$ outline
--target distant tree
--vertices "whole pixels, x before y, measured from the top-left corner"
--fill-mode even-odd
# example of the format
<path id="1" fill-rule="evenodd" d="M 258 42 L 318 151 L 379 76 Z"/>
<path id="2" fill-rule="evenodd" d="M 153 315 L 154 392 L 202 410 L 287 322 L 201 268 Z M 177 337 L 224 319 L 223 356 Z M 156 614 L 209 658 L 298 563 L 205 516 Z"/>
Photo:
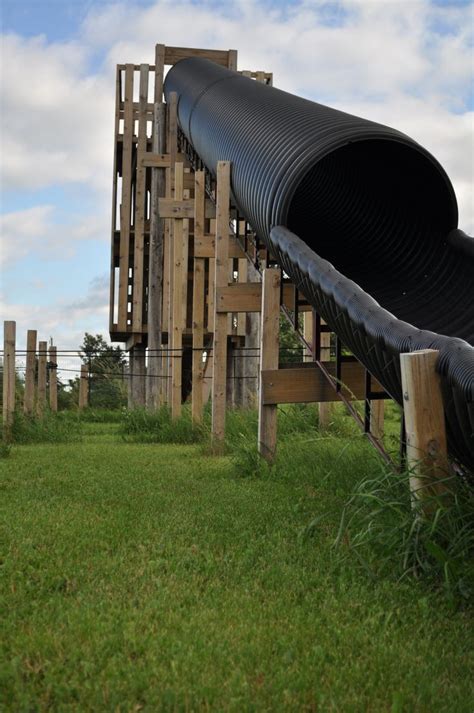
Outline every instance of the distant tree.
<path id="1" fill-rule="evenodd" d="M 108 344 L 101 334 L 92 335 L 86 331 L 80 353 L 81 361 L 89 367 L 89 403 L 90 407 L 112 409 L 119 408 L 126 404 L 126 386 L 124 377 L 126 370 L 126 359 L 123 350 L 119 347 Z M 70 385 L 71 391 L 75 392 L 78 387 L 75 379 Z"/>

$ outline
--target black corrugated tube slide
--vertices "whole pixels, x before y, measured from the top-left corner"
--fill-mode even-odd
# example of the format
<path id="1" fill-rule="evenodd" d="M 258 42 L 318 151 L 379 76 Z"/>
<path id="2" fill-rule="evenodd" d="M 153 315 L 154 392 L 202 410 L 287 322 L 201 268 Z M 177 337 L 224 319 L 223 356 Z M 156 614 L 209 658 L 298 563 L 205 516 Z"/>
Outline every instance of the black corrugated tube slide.
<path id="1" fill-rule="evenodd" d="M 451 183 L 443 168 L 427 150 L 399 131 L 301 98 L 257 82 L 205 60 L 193 57 L 176 63 L 165 79 L 165 96 L 177 92 L 180 127 L 208 169 L 215 175 L 218 160 L 232 161 L 232 197 L 236 206 L 322 316 L 399 403 L 401 399 L 399 353 L 433 346 L 440 349 L 438 369 L 442 377 L 451 454 L 474 471 L 474 348 L 474 294 L 474 240 L 457 229 L 457 203 Z"/>

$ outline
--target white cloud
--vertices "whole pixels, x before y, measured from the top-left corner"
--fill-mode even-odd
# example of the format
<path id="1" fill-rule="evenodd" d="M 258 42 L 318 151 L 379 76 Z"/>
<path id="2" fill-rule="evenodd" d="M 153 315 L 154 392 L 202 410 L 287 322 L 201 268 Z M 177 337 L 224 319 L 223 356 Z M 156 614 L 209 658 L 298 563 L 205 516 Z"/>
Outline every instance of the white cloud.
<path id="1" fill-rule="evenodd" d="M 67 223 L 59 222 L 54 205 L 39 205 L 25 210 L 12 212 L 0 215 L 0 265 L 9 265 L 22 260 L 29 256 L 36 256 L 67 260 L 75 255 L 81 241 L 88 240 L 109 240 L 109 218 L 104 211 L 93 214 L 75 216 L 71 215 Z"/>
<path id="2" fill-rule="evenodd" d="M 77 349 L 82 343 L 85 332 L 100 333 L 107 339 L 108 333 L 108 274 L 102 274 L 92 279 L 83 297 L 72 301 L 65 299 L 58 303 L 45 306 L 21 303 L 12 303 L 5 300 L 0 302 L 0 313 L 7 315 L 9 319 L 15 320 L 17 324 L 17 348 L 20 350 L 25 348 L 27 329 L 36 329 L 38 333 L 38 340 L 49 341 L 50 337 L 60 350 Z"/>

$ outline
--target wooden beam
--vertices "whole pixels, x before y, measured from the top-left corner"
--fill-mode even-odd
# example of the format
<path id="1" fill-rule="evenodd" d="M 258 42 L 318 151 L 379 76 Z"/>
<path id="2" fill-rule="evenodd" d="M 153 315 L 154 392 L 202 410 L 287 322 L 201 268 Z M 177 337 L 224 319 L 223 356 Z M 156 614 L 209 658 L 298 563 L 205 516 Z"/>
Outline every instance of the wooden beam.
<path id="1" fill-rule="evenodd" d="M 214 449 L 218 452 L 222 450 L 225 436 L 226 384 L 227 350 L 227 314 L 216 311 L 217 293 L 215 297 L 213 359 L 212 404 L 212 424 L 211 433 Z M 217 193 L 216 226 L 215 275 L 214 284 L 216 292 L 219 288 L 228 285 L 228 238 L 230 217 L 229 213 L 230 199 L 230 179 L 231 165 L 229 161 L 219 161 L 217 165 Z"/>
<path id="2" fill-rule="evenodd" d="M 15 390 L 16 373 L 15 369 L 16 331 L 16 321 L 4 321 L 4 342 L 3 365 L 3 439 L 7 442 L 11 441 L 12 435 L 11 429 L 13 424 L 15 407 Z"/>
<path id="3" fill-rule="evenodd" d="M 156 168 L 169 168 L 171 165 L 171 158 L 169 154 L 163 153 L 155 149 L 154 152 L 149 152 L 143 151 L 139 153 L 138 166 Z M 186 166 L 189 164 L 184 153 L 176 153 L 176 161 L 181 162 Z"/>
<path id="4" fill-rule="evenodd" d="M 132 302 L 132 331 L 139 334 L 142 330 L 143 318 L 144 281 L 144 252 L 145 242 L 144 231 L 146 200 L 146 169 L 138 164 L 136 172 L 135 199 L 134 244 Z M 146 105 L 148 96 L 149 66 L 145 64 L 140 66 L 139 99 L 140 110 L 138 124 L 138 144 L 137 149 L 140 154 L 146 150 L 147 138 L 147 132 Z"/>
<path id="5" fill-rule="evenodd" d="M 217 288 L 216 293 L 216 308 L 217 312 L 260 312 L 262 305 L 262 287 L 261 283 L 234 283 Z"/>
<path id="6" fill-rule="evenodd" d="M 155 61 L 154 72 L 155 76 L 154 93 L 154 101 L 155 105 L 161 104 L 163 100 L 163 87 L 164 75 L 165 53 L 166 55 L 165 45 L 161 44 L 155 44 Z"/>
<path id="7" fill-rule="evenodd" d="M 434 504 L 429 502 L 431 497 L 445 495 L 448 491 L 449 468 L 447 454 L 447 442 L 442 394 L 441 390 L 440 377 L 436 370 L 439 354 L 438 350 L 426 349 L 400 355 L 402 385 L 407 445 L 407 459 L 410 476 L 410 488 L 415 500 L 425 500 L 424 510 L 429 512 Z"/>
<path id="8" fill-rule="evenodd" d="M 49 405 L 52 412 L 58 412 L 58 392 L 57 369 L 57 350 L 56 346 L 50 345 L 49 350 Z"/>
<path id="9" fill-rule="evenodd" d="M 24 404 L 24 412 L 28 415 L 32 415 L 34 411 L 35 399 L 35 384 L 36 362 L 36 354 L 37 330 L 27 330 L 27 353 L 26 358 L 25 381 Z"/>
<path id="10" fill-rule="evenodd" d="M 203 257 L 196 257 L 196 243 L 201 240 L 204 235 L 205 219 L 205 175 L 203 170 L 195 172 L 195 189 L 194 238 L 195 254 L 193 264 L 193 291 L 192 314 L 192 343 L 193 347 L 192 362 L 192 387 L 191 404 L 192 420 L 196 423 L 201 423 L 203 414 L 203 374 L 204 370 L 203 359 L 204 335 L 204 318 L 205 302 L 204 298 L 205 282 L 205 262 Z"/>
<path id="11" fill-rule="evenodd" d="M 159 207 L 160 215 L 164 218 L 175 219 L 173 218 L 190 219 L 194 218 L 194 199 L 190 198 L 185 200 L 178 200 L 175 195 L 175 199 L 165 198 L 161 198 L 159 201 Z M 214 204 L 207 198 L 205 205 L 205 218 L 213 218 L 216 214 L 216 210 Z"/>
<path id="12" fill-rule="evenodd" d="M 148 348 L 149 352 L 148 375 L 146 382 L 146 401 L 148 409 L 155 410 L 160 406 L 162 401 L 163 362 L 161 349 L 162 345 L 163 320 L 164 250 L 164 236 L 165 224 L 159 213 L 158 202 L 159 197 L 164 196 L 166 189 L 166 175 L 164 169 L 153 168 L 151 178 L 150 246 L 149 251 L 148 294 Z M 164 103 L 157 103 L 154 114 L 153 137 L 153 151 L 164 151 L 166 144 L 166 112 Z M 155 82 L 159 81 L 155 76 Z"/>
<path id="13" fill-rule="evenodd" d="M 262 400 L 264 405 L 291 403 L 308 403 L 335 402 L 339 401 L 335 391 L 319 368 L 308 363 L 300 366 L 292 366 L 288 368 L 276 368 L 264 370 L 262 374 Z M 359 362 L 346 362 L 343 367 L 343 383 L 342 392 L 346 398 L 353 400 L 362 400 L 365 396 L 365 369 Z M 336 374 L 335 363 L 326 363 L 325 367 L 336 384 Z M 384 390 L 374 379 L 373 390 L 379 392 Z"/>
<path id="14" fill-rule="evenodd" d="M 183 323 L 183 311 L 182 288 L 183 282 L 187 277 L 187 265 L 185 271 L 183 244 L 183 220 L 179 216 L 173 220 L 173 277 L 172 310 L 171 353 L 171 415 L 174 420 L 180 417 L 182 400 L 182 345 Z M 175 163 L 175 197 L 179 202 L 183 197 L 183 163 Z"/>
<path id="15" fill-rule="evenodd" d="M 198 57 L 208 59 L 215 63 L 225 67 L 234 68 L 233 63 L 237 59 L 236 50 L 228 50 L 230 51 L 209 49 L 165 46 L 165 65 L 173 65 L 182 59 L 193 57 Z M 236 53 L 231 55 L 231 58 L 229 53 Z"/>
<path id="16" fill-rule="evenodd" d="M 38 375 L 37 398 L 37 413 L 40 417 L 44 414 L 46 407 L 47 399 L 46 395 L 47 379 L 47 341 L 40 341 L 38 345 Z"/>
<path id="17" fill-rule="evenodd" d="M 264 372 L 278 368 L 279 348 L 279 328 L 281 272 L 276 268 L 266 268 L 263 272 L 262 293 L 260 351 L 259 407 L 258 422 L 258 451 L 268 462 L 272 463 L 276 454 L 277 431 L 277 408 L 275 404 L 268 404 L 264 399 L 263 376 Z"/>
<path id="18" fill-rule="evenodd" d="M 88 374 L 88 368 L 87 364 L 82 364 L 81 367 L 79 385 L 79 399 L 78 406 L 80 410 L 87 408 L 88 404 L 89 391 Z"/>
<path id="19" fill-rule="evenodd" d="M 213 258 L 215 254 L 215 236 L 211 234 L 204 234 L 198 238 L 194 237 L 194 256 L 201 258 Z M 246 260 L 245 252 L 244 251 L 233 234 L 229 234 L 229 258 L 242 258 Z M 209 215 L 209 210 L 207 217 L 211 217 Z"/>
<path id="20" fill-rule="evenodd" d="M 133 118 L 133 84 L 134 72 L 133 65 L 127 63 L 125 73 L 125 102 L 124 133 L 122 153 L 122 190 L 120 220 L 120 247 L 119 272 L 118 332 L 127 332 L 129 294 L 128 293 L 129 275 L 131 208 L 132 180 L 132 156 Z"/>
<path id="21" fill-rule="evenodd" d="M 385 404 L 385 400 L 372 400 L 370 406 L 370 430 L 373 436 L 379 440 L 382 440 L 384 435 L 384 426 Z"/>

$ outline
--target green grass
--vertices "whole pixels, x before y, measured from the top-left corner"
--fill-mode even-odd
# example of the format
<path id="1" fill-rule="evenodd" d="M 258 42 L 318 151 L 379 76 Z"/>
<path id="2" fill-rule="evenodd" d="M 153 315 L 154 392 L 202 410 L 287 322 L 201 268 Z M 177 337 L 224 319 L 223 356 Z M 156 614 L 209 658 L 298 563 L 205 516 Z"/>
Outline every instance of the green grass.
<path id="1" fill-rule="evenodd" d="M 319 437 L 306 414 L 282 415 L 279 455 L 275 468 L 254 467 L 239 450 L 241 441 L 254 436 L 251 418 L 237 413 L 229 419 L 231 455 L 219 458 L 205 455 L 201 446 L 125 442 L 114 424 L 87 423 L 82 442 L 14 446 L 8 459 L 0 461 L 0 519 L 2 529 L 1 602 L 2 606 L 0 708 L 7 711 L 382 711 L 469 712 L 474 708 L 471 610 L 455 608 L 440 590 L 382 572 L 377 576 L 364 571 L 355 557 L 340 558 L 335 544 L 343 511 L 357 484 L 380 474 L 380 462 L 367 444 L 353 435 Z M 292 427 L 299 416 L 304 422 L 299 431 Z"/>

